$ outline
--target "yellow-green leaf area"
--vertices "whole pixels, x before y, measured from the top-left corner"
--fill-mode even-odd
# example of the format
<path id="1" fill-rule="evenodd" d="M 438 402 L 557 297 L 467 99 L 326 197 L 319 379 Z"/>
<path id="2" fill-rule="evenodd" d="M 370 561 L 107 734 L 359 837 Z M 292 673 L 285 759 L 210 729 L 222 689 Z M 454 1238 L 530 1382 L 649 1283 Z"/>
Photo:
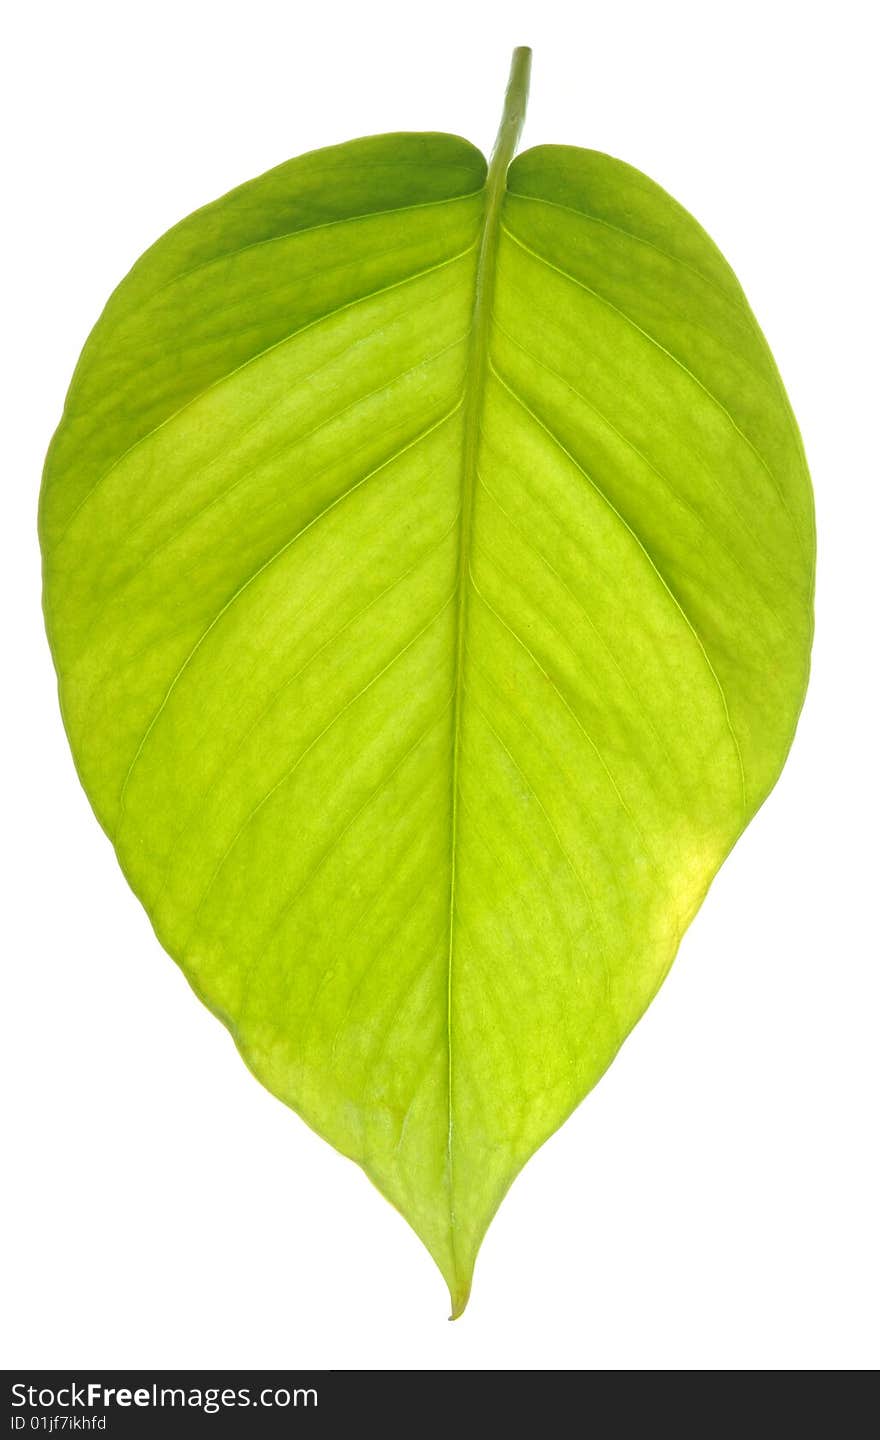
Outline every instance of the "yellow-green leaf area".
<path id="1" fill-rule="evenodd" d="M 528 52 L 518 52 L 492 165 L 466 141 L 443 134 L 377 136 L 296 158 L 194 214 L 156 242 L 114 293 L 84 349 L 46 465 L 40 517 L 47 623 L 67 730 L 82 784 L 160 938 L 264 1085 L 366 1172 L 413 1226 L 441 1268 L 460 1314 L 482 1237 L 512 1178 L 597 1081 L 657 990 L 718 867 L 780 774 L 808 678 L 815 545 L 810 484 L 798 432 L 771 355 L 731 269 L 693 218 L 647 177 L 597 152 L 547 145 L 512 158 L 524 113 Z"/>

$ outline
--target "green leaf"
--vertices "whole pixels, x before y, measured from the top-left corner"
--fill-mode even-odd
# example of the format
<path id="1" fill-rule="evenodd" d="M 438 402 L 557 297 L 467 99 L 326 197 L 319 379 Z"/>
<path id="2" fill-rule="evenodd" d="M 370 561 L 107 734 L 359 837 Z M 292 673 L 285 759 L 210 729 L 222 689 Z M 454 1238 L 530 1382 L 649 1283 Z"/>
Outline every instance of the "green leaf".
<path id="1" fill-rule="evenodd" d="M 112 296 L 82 354 L 46 465 L 41 507 L 46 617 L 68 735 L 84 787 L 162 941 L 263 1083 L 366 1172 L 411 1223 L 441 1268 L 460 1314 L 486 1227 L 516 1172 L 594 1085 L 658 988 L 715 872 L 781 771 L 805 691 L 811 637 L 814 534 L 810 485 L 799 436 L 771 356 L 730 267 L 695 221 L 647 177 L 599 153 L 547 145 L 512 158 L 523 119 L 529 54 L 518 50 L 493 164 L 455 136 L 398 134 L 359 140 L 292 160 L 189 217 L 150 248 Z"/>

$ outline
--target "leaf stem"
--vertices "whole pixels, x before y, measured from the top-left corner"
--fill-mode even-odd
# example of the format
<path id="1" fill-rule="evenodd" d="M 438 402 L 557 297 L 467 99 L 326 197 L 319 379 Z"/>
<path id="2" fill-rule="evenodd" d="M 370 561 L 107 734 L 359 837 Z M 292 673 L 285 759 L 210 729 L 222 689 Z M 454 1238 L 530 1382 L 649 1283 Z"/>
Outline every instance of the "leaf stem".
<path id="1" fill-rule="evenodd" d="M 448 1124 L 447 1137 L 447 1179 L 450 1213 L 450 1254 L 454 1274 L 450 1286 L 453 1320 L 461 1314 L 469 1297 L 472 1257 L 467 1260 L 464 1274 L 456 1246 L 454 1170 L 453 1001 L 453 975 L 457 849 L 459 817 L 459 771 L 464 664 L 473 511 L 482 414 L 486 386 L 501 207 L 506 188 L 507 171 L 518 144 L 525 117 L 531 65 L 531 48 L 519 47 L 514 50 L 502 116 L 486 179 L 486 202 L 476 275 L 466 382 L 458 566 L 452 772 L 451 779 L 450 888 L 447 970 Z"/>
<path id="2" fill-rule="evenodd" d="M 490 199 L 496 194 L 499 201 L 504 188 L 506 173 L 515 153 L 525 119 L 528 98 L 532 53 L 530 47 L 517 47 L 513 53 L 501 120 L 490 162 L 487 183 Z"/>

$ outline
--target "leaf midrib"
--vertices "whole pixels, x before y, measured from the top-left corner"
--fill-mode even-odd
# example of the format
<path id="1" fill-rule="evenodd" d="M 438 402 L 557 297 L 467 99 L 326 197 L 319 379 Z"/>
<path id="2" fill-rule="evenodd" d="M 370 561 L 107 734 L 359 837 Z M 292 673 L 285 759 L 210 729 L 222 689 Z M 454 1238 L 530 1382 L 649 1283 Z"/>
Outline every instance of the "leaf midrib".
<path id="1" fill-rule="evenodd" d="M 517 146 L 524 119 L 530 66 L 530 51 L 518 49 L 514 56 L 502 117 L 485 184 L 485 206 L 475 278 L 468 360 L 464 388 L 464 417 L 458 559 L 457 564 L 452 753 L 450 781 L 450 844 L 446 1019 L 447 1066 L 447 1147 L 446 1166 L 449 1203 L 449 1245 L 456 1281 L 460 1280 L 455 1229 L 454 1147 L 454 1082 L 452 1016 L 460 757 L 461 753 L 461 717 L 465 687 L 463 677 L 471 566 L 470 562 L 474 499 L 478 477 L 477 460 L 489 362 L 489 345 L 501 223 L 501 208 L 506 189 L 507 172 Z M 460 1313 L 466 1303 L 469 1281 L 465 1279 L 463 1293 L 453 1294 L 453 1318 Z"/>

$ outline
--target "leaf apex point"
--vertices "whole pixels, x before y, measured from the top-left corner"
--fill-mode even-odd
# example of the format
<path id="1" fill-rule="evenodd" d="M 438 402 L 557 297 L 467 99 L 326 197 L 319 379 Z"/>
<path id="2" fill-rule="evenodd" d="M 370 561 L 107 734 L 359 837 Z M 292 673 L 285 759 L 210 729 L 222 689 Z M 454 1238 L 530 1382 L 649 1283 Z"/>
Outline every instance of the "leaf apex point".
<path id="1" fill-rule="evenodd" d="M 450 1291 L 451 1312 L 448 1317 L 449 1321 L 452 1322 L 461 1318 L 467 1306 L 470 1296 L 470 1287 L 455 1292 Z"/>

